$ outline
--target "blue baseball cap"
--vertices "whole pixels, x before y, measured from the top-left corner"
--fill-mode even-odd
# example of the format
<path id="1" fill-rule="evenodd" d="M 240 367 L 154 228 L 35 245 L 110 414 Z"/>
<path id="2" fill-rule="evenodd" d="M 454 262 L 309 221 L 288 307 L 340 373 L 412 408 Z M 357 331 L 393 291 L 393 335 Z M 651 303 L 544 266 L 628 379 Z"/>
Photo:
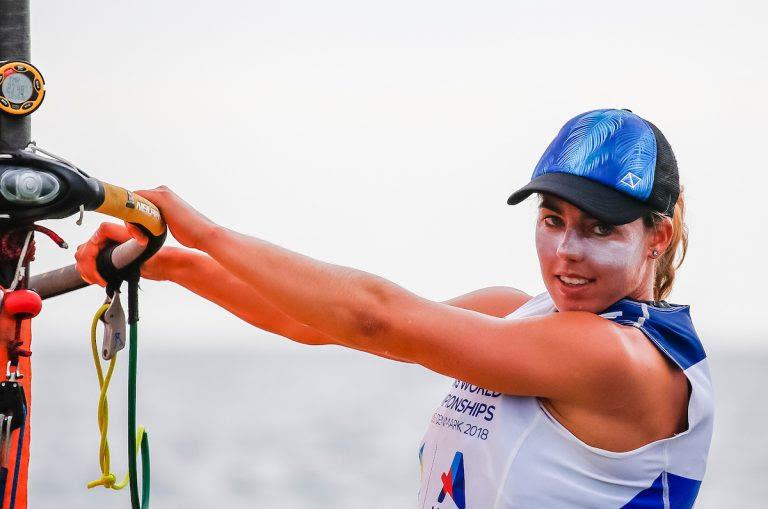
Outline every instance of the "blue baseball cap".
<path id="1" fill-rule="evenodd" d="M 573 204 L 595 218 L 610 224 L 619 225 L 631 222 L 653 211 L 672 217 L 679 194 L 679 177 L 676 159 L 668 142 L 656 126 L 626 109 L 600 109 L 580 114 L 567 122 L 546 150 L 535 168 L 530 182 L 509 197 L 508 203 L 515 206 L 534 193 L 549 193 Z"/>

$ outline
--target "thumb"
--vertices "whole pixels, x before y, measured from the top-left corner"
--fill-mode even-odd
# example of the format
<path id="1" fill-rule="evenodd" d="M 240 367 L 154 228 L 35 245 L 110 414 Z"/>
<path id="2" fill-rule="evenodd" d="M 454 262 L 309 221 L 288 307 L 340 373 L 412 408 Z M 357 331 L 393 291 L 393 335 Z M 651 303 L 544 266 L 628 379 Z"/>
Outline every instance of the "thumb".
<path id="1" fill-rule="evenodd" d="M 127 229 L 130 233 L 133 238 L 141 245 L 146 246 L 148 242 L 147 236 L 142 232 L 140 228 L 131 223 L 125 223 Z"/>

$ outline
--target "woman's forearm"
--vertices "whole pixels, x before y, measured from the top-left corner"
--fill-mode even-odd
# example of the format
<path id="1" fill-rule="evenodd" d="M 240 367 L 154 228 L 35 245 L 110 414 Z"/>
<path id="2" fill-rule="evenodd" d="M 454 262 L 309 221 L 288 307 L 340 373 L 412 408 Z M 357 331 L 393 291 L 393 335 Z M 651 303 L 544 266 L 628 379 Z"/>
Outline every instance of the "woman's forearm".
<path id="1" fill-rule="evenodd" d="M 162 274 L 163 278 L 178 284 L 227 310 L 238 317 L 259 328 L 306 344 L 328 344 L 334 342 L 331 338 L 295 320 L 281 311 L 269 302 L 251 286 L 235 276 L 206 254 L 181 248 L 163 248 L 158 259 L 158 271 Z"/>
<path id="2" fill-rule="evenodd" d="M 380 322 L 377 312 L 396 291 L 406 292 L 392 283 L 366 272 L 322 262 L 259 239 L 240 234 L 219 226 L 210 233 L 199 247 L 230 272 L 237 275 L 246 284 L 258 290 L 266 300 L 274 305 L 287 315 L 333 338 L 337 343 L 359 348 L 358 341 L 374 335 L 387 325 Z"/>

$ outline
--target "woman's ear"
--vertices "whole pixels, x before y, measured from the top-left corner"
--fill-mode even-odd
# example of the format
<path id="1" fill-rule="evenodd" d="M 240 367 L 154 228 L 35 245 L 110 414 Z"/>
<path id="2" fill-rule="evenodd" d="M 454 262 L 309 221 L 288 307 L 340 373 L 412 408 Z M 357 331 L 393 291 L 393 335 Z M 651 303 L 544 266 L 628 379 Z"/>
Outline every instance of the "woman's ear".
<path id="1" fill-rule="evenodd" d="M 664 254 L 671 242 L 673 233 L 673 226 L 672 219 L 666 216 L 651 228 L 648 247 L 652 257 L 657 258 Z M 654 257 L 653 253 L 657 253 Z"/>

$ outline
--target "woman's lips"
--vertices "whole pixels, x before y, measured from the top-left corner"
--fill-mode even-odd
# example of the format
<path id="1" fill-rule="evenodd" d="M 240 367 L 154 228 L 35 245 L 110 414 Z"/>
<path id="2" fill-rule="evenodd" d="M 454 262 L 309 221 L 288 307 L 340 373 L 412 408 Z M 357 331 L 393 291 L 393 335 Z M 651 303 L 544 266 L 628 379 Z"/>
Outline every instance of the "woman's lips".
<path id="1" fill-rule="evenodd" d="M 556 275 L 555 278 L 557 282 L 560 292 L 566 295 L 577 295 L 582 293 L 589 288 L 594 281 L 595 280 L 575 275 Z"/>

